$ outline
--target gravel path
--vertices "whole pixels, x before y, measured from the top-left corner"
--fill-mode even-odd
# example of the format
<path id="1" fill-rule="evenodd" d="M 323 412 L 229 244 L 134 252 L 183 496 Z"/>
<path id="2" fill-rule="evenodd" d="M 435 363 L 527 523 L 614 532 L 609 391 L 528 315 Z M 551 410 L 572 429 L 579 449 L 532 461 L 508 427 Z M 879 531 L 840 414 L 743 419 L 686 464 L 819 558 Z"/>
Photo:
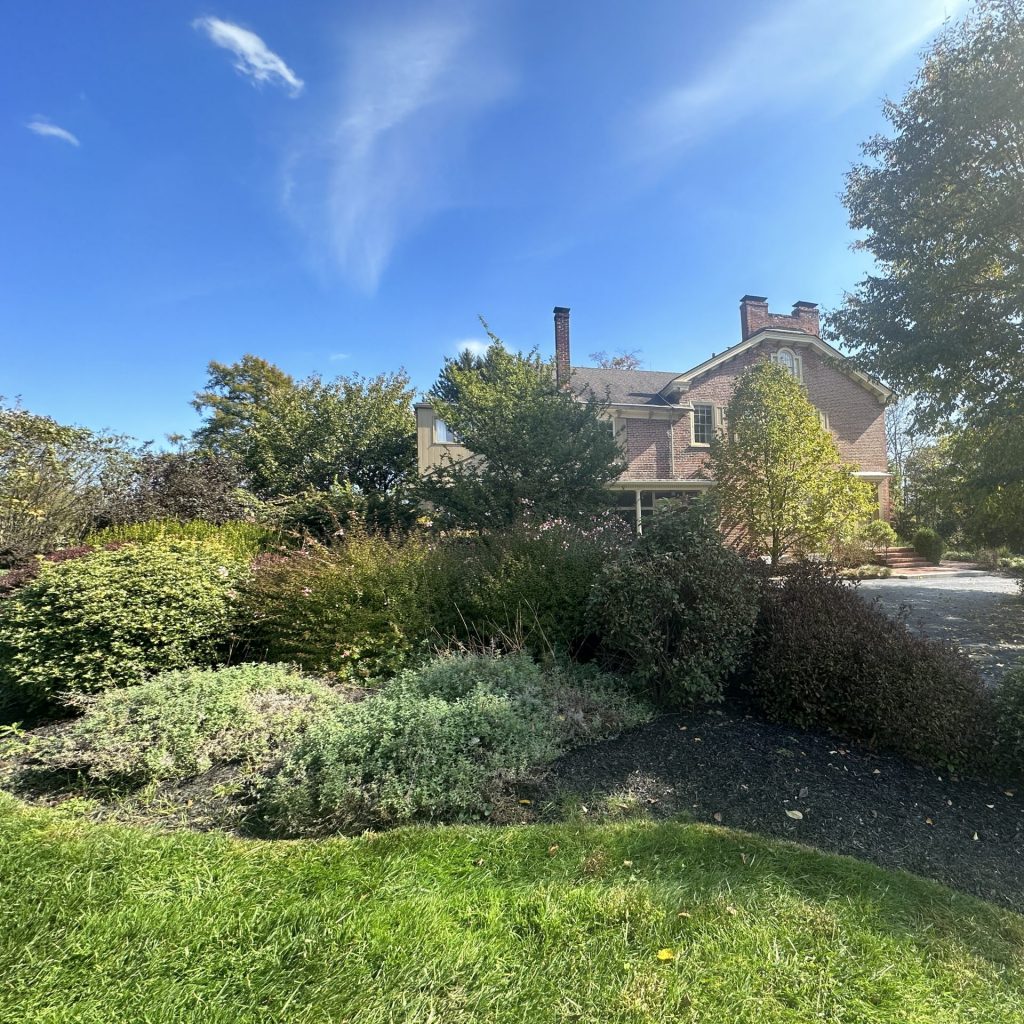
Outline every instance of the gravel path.
<path id="1" fill-rule="evenodd" d="M 956 641 L 975 662 L 988 682 L 995 682 L 1008 667 L 1024 663 L 1024 603 L 1019 596 L 1016 581 L 1008 577 L 978 572 L 965 572 L 952 575 L 863 581 L 859 588 L 865 597 L 877 597 L 889 614 L 897 614 L 903 605 L 909 610 L 908 622 L 933 638 Z"/>
<path id="2" fill-rule="evenodd" d="M 609 741 L 575 751 L 556 761 L 548 777 L 530 794 L 541 816 L 558 818 L 573 804 L 582 803 L 590 816 L 645 812 L 657 817 L 683 816 L 802 843 L 924 876 L 1024 912 L 1024 789 L 959 780 L 888 757 L 840 746 L 834 739 L 720 711 L 703 711 L 686 715 L 668 716 Z"/>

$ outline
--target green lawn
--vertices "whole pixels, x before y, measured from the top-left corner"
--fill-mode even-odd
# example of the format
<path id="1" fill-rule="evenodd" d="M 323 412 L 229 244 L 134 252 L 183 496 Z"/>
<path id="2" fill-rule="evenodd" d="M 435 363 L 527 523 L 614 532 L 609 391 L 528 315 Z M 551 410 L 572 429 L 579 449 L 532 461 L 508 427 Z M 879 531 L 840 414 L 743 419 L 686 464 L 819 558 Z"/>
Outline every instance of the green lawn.
<path id="1" fill-rule="evenodd" d="M 0 1022 L 42 1022 L 400 1022 L 693 1021 L 1016 1022 L 1024 1019 L 1024 919 L 928 883 L 848 860 L 704 826 L 634 822 L 624 824 L 411 829 L 357 839 L 264 844 L 195 833 L 171 834 L 89 823 L 65 813 L 27 808 L 0 795 Z"/>

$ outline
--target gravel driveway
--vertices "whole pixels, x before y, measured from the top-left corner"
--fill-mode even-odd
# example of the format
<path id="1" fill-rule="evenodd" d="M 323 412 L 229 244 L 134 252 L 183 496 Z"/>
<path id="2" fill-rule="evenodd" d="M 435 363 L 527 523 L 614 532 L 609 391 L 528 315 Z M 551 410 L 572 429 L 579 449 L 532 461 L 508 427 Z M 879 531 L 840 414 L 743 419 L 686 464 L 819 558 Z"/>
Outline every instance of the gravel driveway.
<path id="1" fill-rule="evenodd" d="M 860 591 L 866 597 L 877 597 L 887 612 L 896 614 L 906 606 L 909 624 L 921 629 L 927 636 L 954 641 L 960 645 L 978 666 L 986 680 L 995 682 L 1007 668 L 1024 663 L 1024 602 L 1020 599 L 1015 579 L 976 571 L 946 575 L 862 581 Z"/>

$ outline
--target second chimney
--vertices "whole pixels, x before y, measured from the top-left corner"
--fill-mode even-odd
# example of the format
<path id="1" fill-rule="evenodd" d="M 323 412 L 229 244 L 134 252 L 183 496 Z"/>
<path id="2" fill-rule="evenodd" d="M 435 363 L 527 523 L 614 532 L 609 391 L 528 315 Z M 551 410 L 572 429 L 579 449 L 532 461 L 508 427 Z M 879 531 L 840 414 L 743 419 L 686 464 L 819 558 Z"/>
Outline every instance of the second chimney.
<path id="1" fill-rule="evenodd" d="M 569 323 L 570 309 L 566 307 L 554 307 L 555 340 L 555 355 L 556 381 L 559 387 L 564 387 L 568 385 L 571 373 Z"/>

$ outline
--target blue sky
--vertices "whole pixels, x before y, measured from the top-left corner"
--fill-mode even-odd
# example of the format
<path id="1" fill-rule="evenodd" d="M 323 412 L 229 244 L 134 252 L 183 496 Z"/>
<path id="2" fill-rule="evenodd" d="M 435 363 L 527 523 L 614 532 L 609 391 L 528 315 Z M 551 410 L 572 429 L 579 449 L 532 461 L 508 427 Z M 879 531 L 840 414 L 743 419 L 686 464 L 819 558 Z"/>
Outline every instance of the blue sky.
<path id="1" fill-rule="evenodd" d="M 0 393 L 59 419 L 155 439 L 197 425 L 188 399 L 204 383 L 206 362 L 256 353 L 297 375 L 408 370 L 419 388 L 429 387 L 445 355 L 481 338 L 479 312 L 510 345 L 551 351 L 553 305 L 571 306 L 574 362 L 597 350 L 639 349 L 648 368 L 681 370 L 738 339 L 738 299 L 746 292 L 765 294 L 781 313 L 799 298 L 834 305 L 864 270 L 837 196 L 862 139 L 882 127 L 880 100 L 903 92 L 926 40 L 964 5 L 954 0 L 777 0 L 763 3 L 593 0 L 381 3 L 255 0 L 194 4 L 54 1 L 6 7 L 0 58 Z"/>

